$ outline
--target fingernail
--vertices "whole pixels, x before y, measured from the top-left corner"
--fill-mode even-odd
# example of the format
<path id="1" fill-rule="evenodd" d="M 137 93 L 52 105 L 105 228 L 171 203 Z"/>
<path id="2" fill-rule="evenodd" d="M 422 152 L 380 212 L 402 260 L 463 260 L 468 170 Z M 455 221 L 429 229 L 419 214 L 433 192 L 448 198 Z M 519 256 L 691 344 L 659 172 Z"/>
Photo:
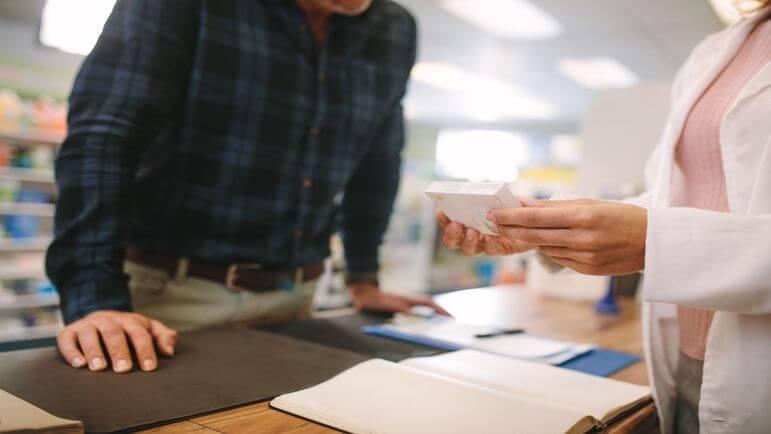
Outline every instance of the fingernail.
<path id="1" fill-rule="evenodd" d="M 149 371 L 155 369 L 156 365 L 154 360 L 150 359 L 145 359 L 143 363 L 143 369 Z"/>
<path id="2" fill-rule="evenodd" d="M 487 219 L 492 222 L 492 223 L 497 224 L 497 220 L 494 214 L 490 212 L 488 212 L 487 215 Z"/>
<path id="3" fill-rule="evenodd" d="M 78 368 L 83 366 L 85 362 L 83 358 L 77 357 L 71 361 L 72 366 Z"/>
<path id="4" fill-rule="evenodd" d="M 118 372 L 125 372 L 129 370 L 130 366 L 127 360 L 123 359 L 119 359 L 115 364 L 115 371 Z"/>
<path id="5" fill-rule="evenodd" d="M 466 236 L 469 240 L 474 241 L 476 238 L 476 233 L 472 228 L 468 228 L 466 232 Z"/>
<path id="6" fill-rule="evenodd" d="M 100 357 L 96 357 L 91 360 L 90 364 L 90 368 L 93 370 L 98 370 L 103 369 L 106 365 L 104 360 Z"/>

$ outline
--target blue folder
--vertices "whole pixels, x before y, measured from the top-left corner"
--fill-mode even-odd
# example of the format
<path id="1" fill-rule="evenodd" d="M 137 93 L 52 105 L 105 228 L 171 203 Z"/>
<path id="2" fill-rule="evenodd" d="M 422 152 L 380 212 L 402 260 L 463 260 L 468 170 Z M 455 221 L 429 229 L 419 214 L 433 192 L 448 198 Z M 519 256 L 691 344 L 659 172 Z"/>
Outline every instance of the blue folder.
<path id="1" fill-rule="evenodd" d="M 636 362 L 641 358 L 632 354 L 606 349 L 597 348 L 567 361 L 557 366 L 593 375 L 607 377 Z M 403 334 L 379 325 L 364 326 L 362 330 L 365 334 L 399 340 L 448 351 L 463 350 L 462 346 L 432 339 L 427 337 Z"/>

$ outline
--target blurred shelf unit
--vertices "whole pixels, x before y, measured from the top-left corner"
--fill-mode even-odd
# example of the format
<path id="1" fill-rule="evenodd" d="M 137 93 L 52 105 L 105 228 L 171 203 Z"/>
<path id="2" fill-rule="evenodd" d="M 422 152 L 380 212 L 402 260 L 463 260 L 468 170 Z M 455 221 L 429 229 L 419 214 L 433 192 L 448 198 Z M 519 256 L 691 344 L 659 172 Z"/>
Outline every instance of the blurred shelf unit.
<path id="1" fill-rule="evenodd" d="M 51 237 L 34 237 L 36 238 L 16 239 L 0 239 L 0 254 L 5 253 L 36 252 L 44 252 L 52 239 Z"/>
<path id="2" fill-rule="evenodd" d="M 6 311 L 44 307 L 55 307 L 59 305 L 59 298 L 57 294 L 53 293 L 47 294 L 30 294 L 18 295 L 14 297 L 4 297 L 0 298 L 0 311 Z"/>
<path id="3" fill-rule="evenodd" d="M 0 143 L 3 149 L 0 164 L 0 221 L 2 225 L 0 240 L 0 343 L 7 343 L 54 337 L 62 327 L 58 296 L 46 278 L 44 268 L 44 253 L 52 238 L 52 226 L 55 207 L 52 200 L 56 193 L 52 166 L 54 153 L 64 137 L 62 133 L 19 129 L 11 132 L 0 130 Z"/>
<path id="4" fill-rule="evenodd" d="M 15 131 L 16 132 L 0 131 L 0 142 L 4 142 L 24 147 L 46 145 L 44 146 L 58 147 L 64 139 L 63 133 L 41 132 Z"/>
<path id="5" fill-rule="evenodd" d="M 0 280 L 41 280 L 46 278 L 42 265 L 39 269 L 37 267 L 33 268 L 22 268 L 12 265 L 0 265 Z M 1 300 L 0 304 L 2 304 Z"/>
<path id="6" fill-rule="evenodd" d="M 53 324 L 37 325 L 23 328 L 19 327 L 9 328 L 0 327 L 0 343 L 13 342 L 55 337 L 61 328 L 61 324 L 59 323 Z"/>
<path id="7" fill-rule="evenodd" d="M 54 175 L 52 170 L 42 169 L 31 169 L 7 167 L 0 167 L 0 179 L 3 178 L 13 179 L 24 182 L 47 184 L 54 184 Z"/>
<path id="8" fill-rule="evenodd" d="M 13 203 L 0 203 L 0 215 L 22 215 L 42 217 L 52 217 L 54 214 L 54 205 L 45 203 L 30 203 L 17 202 Z"/>

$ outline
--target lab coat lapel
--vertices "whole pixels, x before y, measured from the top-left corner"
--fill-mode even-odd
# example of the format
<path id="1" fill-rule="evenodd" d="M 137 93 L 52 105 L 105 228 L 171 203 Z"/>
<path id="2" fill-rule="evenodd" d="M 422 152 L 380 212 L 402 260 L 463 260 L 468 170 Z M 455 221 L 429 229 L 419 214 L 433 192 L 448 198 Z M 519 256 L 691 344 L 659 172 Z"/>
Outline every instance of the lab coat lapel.
<path id="1" fill-rule="evenodd" d="M 712 44 L 706 47 L 699 53 L 695 53 L 696 58 L 690 68 L 682 72 L 687 77 L 694 77 L 686 82 L 682 91 L 683 97 L 678 100 L 678 105 L 672 108 L 666 139 L 663 143 L 662 163 L 659 168 L 660 191 L 657 196 L 658 205 L 667 206 L 671 204 L 672 175 L 674 168 L 674 155 L 676 146 L 680 139 L 686 121 L 693 107 L 704 92 L 719 75 L 734 57 L 758 21 L 764 18 L 765 12 L 748 19 L 734 27 L 724 30 L 722 34 L 715 35 Z"/>

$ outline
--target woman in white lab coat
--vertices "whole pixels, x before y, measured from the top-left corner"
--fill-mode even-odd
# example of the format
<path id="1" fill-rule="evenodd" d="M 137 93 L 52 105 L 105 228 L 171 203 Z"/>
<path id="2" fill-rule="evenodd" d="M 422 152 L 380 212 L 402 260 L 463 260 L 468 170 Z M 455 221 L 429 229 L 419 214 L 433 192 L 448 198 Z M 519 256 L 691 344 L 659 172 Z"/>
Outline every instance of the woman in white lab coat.
<path id="1" fill-rule="evenodd" d="M 488 217 L 504 237 L 487 237 L 438 215 L 445 245 L 468 254 L 511 254 L 537 247 L 540 254 L 561 265 L 587 274 L 618 275 L 642 271 L 643 333 L 646 360 L 663 432 L 742 433 L 771 433 L 771 7 L 768 0 L 757 14 L 707 39 L 697 47 L 679 73 L 673 85 L 671 113 L 658 145 L 645 171 L 649 186 L 645 194 L 622 203 L 591 200 L 524 201 L 525 208 L 494 210 Z"/>

